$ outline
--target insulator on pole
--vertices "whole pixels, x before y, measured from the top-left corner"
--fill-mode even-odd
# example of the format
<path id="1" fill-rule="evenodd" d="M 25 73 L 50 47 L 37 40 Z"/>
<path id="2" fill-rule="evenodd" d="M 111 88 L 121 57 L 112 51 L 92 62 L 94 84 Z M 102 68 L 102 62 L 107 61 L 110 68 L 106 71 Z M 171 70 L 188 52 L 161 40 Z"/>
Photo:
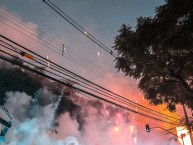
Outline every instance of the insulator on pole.
<path id="1" fill-rule="evenodd" d="M 27 53 L 25 52 L 20 52 L 21 56 L 28 58 L 29 60 L 33 60 L 33 57 Z"/>

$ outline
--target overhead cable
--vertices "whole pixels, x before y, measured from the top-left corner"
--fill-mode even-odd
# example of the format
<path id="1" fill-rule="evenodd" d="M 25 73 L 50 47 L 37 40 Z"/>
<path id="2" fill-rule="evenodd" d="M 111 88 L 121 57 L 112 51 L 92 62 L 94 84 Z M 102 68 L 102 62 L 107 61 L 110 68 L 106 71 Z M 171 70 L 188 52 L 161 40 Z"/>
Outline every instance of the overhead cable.
<path id="1" fill-rule="evenodd" d="M 88 38 L 97 45 L 110 54 L 114 57 L 116 58 L 117 57 L 115 53 L 109 48 L 106 46 L 92 35 L 81 26 L 74 20 L 68 15 L 64 12 L 52 2 L 49 0 L 44 0 L 42 1 L 46 4 L 58 14 L 65 20 L 78 30 L 80 32 Z"/>
<path id="2" fill-rule="evenodd" d="M 165 116 L 165 118 L 169 119 L 171 118 L 176 119 L 178 118 L 174 118 L 170 116 L 165 115 L 150 109 L 138 104 L 126 99 L 127 98 L 125 98 L 109 91 L 104 89 L 105 88 L 100 87 L 89 81 L 71 72 L 69 72 L 75 76 L 77 76 L 77 78 L 80 78 L 86 82 L 90 82 L 89 83 L 96 86 L 97 87 L 98 87 L 99 90 L 96 91 L 103 91 L 101 92 L 106 91 L 107 93 L 107 94 L 101 94 L 100 92 L 98 93 L 107 97 L 112 97 L 112 96 L 117 98 L 119 102 L 124 99 L 125 101 L 125 103 L 130 103 L 130 105 L 132 105 L 134 107 L 138 108 L 139 110 L 143 108 L 143 111 L 148 111 L 149 113 L 153 113 L 155 116 L 155 113 L 161 117 L 161 116 Z M 41 58 L 42 58 L 41 56 L 22 46 L 7 38 L 1 35 L 1 37 L 15 44 L 16 45 L 17 45 L 30 52 Z M 49 60 L 47 60 L 44 58 L 44 61 L 49 61 L 50 65 L 52 63 L 58 67 L 62 68 L 63 70 L 65 70 L 65 68 L 63 68 L 62 67 L 54 63 Z M 63 73 L 57 70 L 57 74 L 54 74 L 58 76 L 58 77 L 62 77 L 59 75 L 57 75 Z M 94 87 L 93 86 L 90 88 L 86 88 L 89 89 L 97 89 Z M 112 94 L 110 96 L 110 94 L 108 95 L 107 96 L 108 92 Z M 48 69 L 52 69 L 54 68 L 50 68 Z M 85 89 L 85 86 L 81 86 L 84 87 Z M 80 85 L 79 82 L 78 85 Z M 68 71 L 67 69 L 66 71 Z M 102 89 L 104 90 L 101 90 Z M 147 110 L 144 110 L 145 109 Z M 150 111 L 152 112 L 149 112 Z"/>

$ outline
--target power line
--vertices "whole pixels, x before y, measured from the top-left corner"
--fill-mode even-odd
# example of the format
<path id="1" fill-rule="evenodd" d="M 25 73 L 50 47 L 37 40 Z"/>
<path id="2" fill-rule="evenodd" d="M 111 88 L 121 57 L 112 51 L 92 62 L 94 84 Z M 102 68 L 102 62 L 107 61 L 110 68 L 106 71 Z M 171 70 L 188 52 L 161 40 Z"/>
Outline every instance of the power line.
<path id="1" fill-rule="evenodd" d="M 117 57 L 115 53 L 109 48 L 106 46 L 92 35 L 81 26 L 74 20 L 68 15 L 59 8 L 52 2 L 49 0 L 43 0 L 44 4 L 45 3 L 58 14 L 65 20 L 78 30 L 80 32 L 92 41 L 97 45 L 110 54 L 114 57 L 116 58 Z"/>
<path id="2" fill-rule="evenodd" d="M 43 59 L 43 57 L 42 57 L 39 55 L 26 48 L 22 46 L 7 38 L 1 35 L 1 37 L 9 41 L 18 46 L 23 48 L 24 49 L 30 52 Z M 133 103 L 138 109 L 142 109 L 140 107 L 142 107 L 142 106 L 140 106 L 140 105 L 133 102 L 129 100 L 126 101 L 130 101 L 130 104 L 133 105 L 131 103 Z M 158 115 L 162 115 L 163 117 L 163 115 L 167 117 L 168 118 L 174 118 L 160 113 L 158 112 L 157 111 Z M 144 107 L 142 108 L 150 110 L 155 113 L 156 111 L 150 109 L 143 106 Z M 49 62 L 49 63 L 53 63 L 54 64 L 58 67 L 61 67 L 59 66 L 58 65 L 54 63 L 49 60 Z M 121 98 L 124 99 L 122 98 L 126 99 L 124 97 L 120 96 L 119 95 L 119 99 Z M 46 60 L 44 57 L 45 62 L 46 61 L 48 61 L 48 60 Z M 80 76 L 77 75 L 79 78 Z M 173 119 L 178 119 L 176 118 L 175 118 Z M 146 110 L 143 110 L 143 112 L 144 111 Z M 77 74 L 73 74 L 75 75 Z M 18 54 L 18 51 L 17 52 Z"/>
<path id="3" fill-rule="evenodd" d="M 121 108 L 135 113 L 149 118 L 162 122 L 164 122 L 170 124 L 178 125 L 180 124 L 173 123 L 159 119 L 152 116 L 147 115 L 125 107 L 115 103 L 103 98 L 91 93 L 77 87 L 75 87 L 66 83 L 55 78 L 49 75 L 43 73 L 34 69 L 29 67 L 22 64 L 17 63 L 10 59 L 10 58 L 3 55 L 0 55 L 0 58 L 6 61 L 16 65 L 20 67 L 35 73 L 51 80 L 55 81 L 64 85 L 73 89 L 89 95 L 98 99 L 117 106 Z M 0 51 L 3 52 L 1 49 Z M 10 56 L 14 57 L 13 55 Z"/>
<path id="4" fill-rule="evenodd" d="M 57 69 L 54 69 L 49 66 L 49 68 L 50 68 L 58 72 L 67 76 L 71 79 L 74 79 L 79 82 L 77 85 L 78 85 L 85 88 L 90 90 L 94 92 L 107 97 L 113 100 L 114 100 L 114 99 L 120 103 L 124 104 L 129 103 L 130 107 L 132 106 L 136 108 L 138 107 L 128 102 L 123 102 L 122 98 L 120 102 L 120 100 L 117 100 L 117 98 L 111 98 L 114 97 L 110 94 L 106 95 L 107 94 L 102 94 L 106 92 L 103 91 L 102 89 L 102 91 L 100 89 L 97 88 L 85 83 L 86 82 L 83 82 L 80 80 L 78 80 L 74 78 L 73 77 L 56 70 Z M 3 46 L 5 45 L 0 44 L 2 46 L 8 49 L 20 54 L 22 53 L 26 54 L 24 52 L 19 50 L 15 50 L 15 47 L 14 50 L 9 48 L 10 47 Z M 48 70 L 45 71 L 51 74 L 56 76 L 65 80 L 66 80 L 68 79 L 61 76 L 58 75 L 58 74 L 51 72 Z M 33 60 L 41 65 L 45 67 L 47 67 L 47 65 L 37 61 L 38 60 L 35 60 L 39 58 L 33 57 Z M 78 84 L 81 82 L 82 82 L 82 83 L 88 85 L 86 86 L 85 86 L 81 84 Z M 143 110 L 144 109 L 138 108 L 139 110 Z M 34 67 L 38 67 L 36 66 L 33 64 Z M 12 46 L 10 45 L 6 44 L 9 46 Z M 150 114 L 151 112 L 148 111 Z M 93 88 L 88 88 L 91 87 Z M 92 89 L 94 88 L 95 90 Z M 143 111 L 146 112 L 147 112 L 147 111 Z M 103 92 L 103 93 L 101 93 L 101 92 Z M 90 87 L 87 87 L 88 86 Z"/>
<path id="5" fill-rule="evenodd" d="M 140 110 L 145 110 L 139 107 L 144 107 L 131 101 L 125 98 L 114 93 L 109 91 L 110 90 L 106 90 L 107 92 L 107 93 L 105 94 L 103 94 L 97 91 L 102 91 L 99 89 L 103 89 L 102 92 L 104 93 L 105 93 L 104 90 L 105 92 L 105 89 L 83 78 L 84 81 L 88 82 L 92 83 L 90 84 L 97 86 L 95 87 L 99 87 L 100 88 L 96 88 L 91 86 L 87 84 L 87 86 L 92 87 L 92 88 L 89 88 L 84 86 L 82 87 L 84 87 L 93 91 L 96 93 L 100 93 L 98 94 L 103 95 L 112 99 L 113 99 L 112 97 L 112 95 L 117 95 L 117 96 L 113 96 L 113 97 L 117 97 L 115 98 L 116 100 L 120 102 L 121 101 L 116 99 L 118 97 L 120 98 L 118 99 L 121 99 L 122 104 L 125 103 L 123 104 L 129 103 L 129 105 L 134 107 Z M 154 111 L 154 114 L 154 116 L 156 112 L 157 113 L 160 115 L 164 115 L 158 112 Z M 42 62 L 35 61 L 42 65 L 46 66 L 47 65 L 40 63 Z M 146 112 L 151 113 L 153 112 L 149 112 L 152 111 L 154 110 L 152 110 L 148 108 L 150 110 L 148 111 L 144 111 Z M 65 75 L 67 75 L 61 72 L 56 70 L 56 69 L 52 69 L 54 70 Z M 21 52 L 20 50 L 16 50 L 18 51 L 14 51 L 20 54 Z M 74 78 L 68 75 L 67 76 L 71 78 L 69 79 L 74 79 Z M 169 116 L 165 115 L 167 118 L 171 116 Z M 53 74 L 54 73 L 47 71 L 48 72 Z M 35 58 L 34 60 L 38 59 L 35 57 L 34 57 Z M 60 76 L 63 79 L 67 79 L 65 78 L 64 78 Z M 78 83 L 78 85 L 83 86 L 80 84 Z M 58 76 L 59 75 L 55 74 L 54 75 Z M 77 80 L 76 78 L 76 80 L 80 82 L 80 80 Z M 97 90 L 93 90 L 93 87 L 95 89 Z M 110 93 L 109 92 L 113 94 L 109 94 L 108 93 Z M 82 83 L 86 84 L 84 82 Z M 71 71 L 70 73 L 72 73 Z M 80 77 L 79 75 L 78 77 Z M 107 96 L 106 94 L 107 94 L 108 94 Z M 109 97 L 108 95 L 110 95 Z"/>
<path id="6" fill-rule="evenodd" d="M 74 75 L 78 77 L 84 79 L 82 80 L 86 80 L 86 81 L 91 83 L 95 85 L 96 87 L 97 85 L 79 76 L 64 68 L 58 65 L 57 66 L 61 68 L 65 71 L 69 72 Z M 108 90 L 106 91 L 108 91 L 115 95 L 116 95 L 121 98 L 123 98 L 127 100 L 126 98 L 125 98 L 114 93 Z M 140 105 L 129 100 L 127 101 L 129 101 L 135 104 L 136 105 L 138 105 L 135 107 L 143 106 L 141 105 Z M 2 37 L 4 38 L 10 41 L 11 41 L 11 40 L 3 36 Z M 107 90 L 103 88 L 102 88 L 103 87 L 97 86 L 99 87 L 102 89 Z M 51 63 L 52 63 L 56 65 L 56 64 L 50 61 L 48 62 Z M 150 110 L 155 112 L 157 111 L 152 110 L 148 108 Z M 33 51 L 31 51 L 25 48 L 27 50 L 31 52 Z M 36 53 L 32 52 L 34 53 L 32 54 L 34 54 L 38 55 Z M 20 45 L 20 47 L 23 47 L 24 49 L 24 47 Z M 165 116 L 170 117 L 170 116 L 165 115 Z M 14 44 L 19 45 L 17 43 Z M 17 51 L 17 53 L 19 52 L 21 51 Z M 42 56 L 41 58 L 43 58 Z M 47 59 L 46 61 L 48 61 Z M 160 112 L 159 114 L 161 114 Z"/>
<path id="7" fill-rule="evenodd" d="M 88 63 L 90 63 L 90 61 L 86 59 L 81 57 L 81 56 L 77 58 L 81 58 L 83 61 L 86 60 L 86 63 L 85 63 L 75 57 L 79 56 L 76 53 L 75 56 L 71 56 L 74 55 L 74 54 L 71 55 L 69 56 L 71 57 L 65 56 L 66 57 L 70 60 L 78 64 L 79 64 L 84 67 L 86 66 L 87 69 L 91 71 L 100 76 L 101 76 L 105 77 L 108 81 L 112 82 L 117 85 L 124 87 L 128 87 L 122 83 L 121 83 L 122 81 L 118 79 L 118 81 L 115 81 L 115 79 L 111 77 L 108 77 L 108 75 L 106 75 L 104 71 L 99 67 L 92 63 L 91 65 L 87 66 Z M 58 49 L 58 45 L 59 46 L 59 47 L 63 44 L 56 40 L 55 40 L 52 38 L 51 38 L 46 34 L 39 30 L 39 31 L 43 33 L 37 33 L 41 36 L 45 35 L 47 36 L 45 37 L 50 39 L 48 39 L 48 41 L 45 41 L 46 45 L 41 42 L 42 41 L 37 40 L 32 37 L 13 27 L 8 24 L 7 24 L 8 26 L 17 31 L 32 39 L 37 42 L 41 44 L 42 45 L 46 46 L 46 48 L 48 48 L 59 54 L 61 54 L 61 51 L 63 50 Z M 17 24 L 12 22 L 6 18 L 2 16 L 5 19 L 11 23 L 15 25 L 21 29 L 26 31 L 27 32 L 31 35 L 34 35 L 30 33 L 31 32 L 29 31 L 34 29 L 30 28 L 34 26 L 27 27 L 31 30 L 24 30 L 26 29 L 22 27 L 17 25 Z M 1 8 L 3 10 L 2 13 L 6 14 L 3 12 L 6 11 L 7 12 L 6 15 L 7 16 L 11 15 L 12 14 L 9 14 L 5 9 Z M 57 46 L 54 46 L 52 42 L 51 44 L 50 41 L 53 42 L 55 42 L 57 45 Z M 11 18 L 18 22 L 20 21 L 16 20 L 13 16 L 11 16 Z M 94 71 L 97 67 L 99 70 L 101 72 L 98 72 L 98 70 Z M 56 49 L 60 51 L 59 52 L 55 50 L 52 47 L 56 48 Z M 137 94 L 131 91 L 128 91 L 134 94 Z M 2 21 L 2 23 L 3 23 L 5 24 L 6 23 Z M 21 18 L 20 20 L 22 21 Z M 102 72 L 103 74 L 100 73 Z M 53 46 L 51 47 L 49 46 Z M 69 50 L 71 50 L 70 48 Z M 90 68 L 91 67 L 93 68 Z"/>

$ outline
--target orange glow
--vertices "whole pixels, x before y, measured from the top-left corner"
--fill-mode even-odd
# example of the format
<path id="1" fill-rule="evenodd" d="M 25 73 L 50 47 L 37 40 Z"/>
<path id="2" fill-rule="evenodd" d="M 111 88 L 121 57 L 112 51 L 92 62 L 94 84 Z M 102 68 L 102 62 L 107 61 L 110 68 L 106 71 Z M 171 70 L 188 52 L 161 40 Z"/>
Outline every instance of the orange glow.
<path id="1" fill-rule="evenodd" d="M 29 60 L 33 60 L 33 57 L 30 55 L 26 53 L 23 53 L 22 56 L 28 58 Z"/>
<path id="2" fill-rule="evenodd" d="M 116 127 L 113 129 L 117 132 L 120 130 L 118 129 L 120 128 Z"/>
<path id="3" fill-rule="evenodd" d="M 131 133 L 132 132 L 133 132 L 134 127 L 132 125 L 130 128 Z"/>

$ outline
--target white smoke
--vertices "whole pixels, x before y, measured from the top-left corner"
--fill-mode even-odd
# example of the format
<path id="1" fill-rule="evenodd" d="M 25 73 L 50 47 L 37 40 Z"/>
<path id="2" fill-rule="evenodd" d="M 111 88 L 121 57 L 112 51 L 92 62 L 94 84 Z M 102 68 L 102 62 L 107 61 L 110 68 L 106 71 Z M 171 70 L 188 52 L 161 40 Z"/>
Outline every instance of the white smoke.
<path id="1" fill-rule="evenodd" d="M 14 92 L 8 92 L 6 93 L 7 99 L 5 105 L 5 106 L 13 116 L 13 126 L 9 132 L 7 139 L 10 145 L 21 145 L 26 144 L 30 145 L 43 144 L 44 141 L 46 143 L 45 144 L 49 145 L 49 142 L 53 142 L 47 134 L 47 130 L 46 130 L 49 126 L 52 120 L 53 112 L 51 106 L 51 105 L 46 106 L 40 109 L 38 117 L 34 118 L 31 119 L 27 117 L 27 113 L 29 109 L 33 109 L 28 107 L 30 107 L 30 105 L 31 97 L 25 94 L 26 93 Z"/>
<path id="2" fill-rule="evenodd" d="M 58 141 L 59 144 L 64 145 L 80 145 L 78 142 L 77 138 L 73 136 L 69 136 L 64 139 L 65 140 Z"/>
<path id="3" fill-rule="evenodd" d="M 53 104 L 50 104 L 44 107 L 40 107 L 38 112 L 37 113 L 34 118 L 30 118 L 27 116 L 27 112 L 31 109 L 30 106 L 30 102 L 32 101 L 32 97 L 28 96 L 26 93 L 16 92 L 7 92 L 6 95 L 7 99 L 6 100 L 5 106 L 9 111 L 12 115 L 14 120 L 12 121 L 14 122 L 13 126 L 9 131 L 7 137 L 6 135 L 7 144 L 10 145 L 51 145 L 55 144 L 56 145 L 79 145 L 78 142 L 77 138 L 74 136 L 78 136 L 79 132 L 78 131 L 78 125 L 76 121 L 71 119 L 69 115 L 69 113 L 62 114 L 59 120 L 60 126 L 58 129 L 59 134 L 56 134 L 49 130 L 51 126 L 53 119 L 54 115 Z M 44 96 L 45 94 L 45 89 L 44 91 Z"/>
<path id="4" fill-rule="evenodd" d="M 12 115 L 14 119 L 14 124 L 16 125 L 26 118 L 27 109 L 28 109 L 30 101 L 31 101 L 31 97 L 24 93 L 16 92 L 7 92 L 6 95 L 7 97 L 6 102 L 4 106 L 9 109 L 9 111 Z"/>
<path id="5" fill-rule="evenodd" d="M 49 130 L 51 125 L 52 121 L 54 115 L 53 104 L 49 104 L 43 107 L 40 107 L 37 113 L 34 118 L 29 118 L 27 115 L 28 110 L 32 109 L 29 104 L 32 100 L 30 96 L 20 92 L 6 92 L 7 99 L 5 105 L 6 107 L 13 116 L 14 120 L 14 125 L 9 131 L 6 139 L 8 144 L 9 145 L 59 145 L 136 145 L 174 145 L 178 145 L 177 142 L 169 138 L 167 138 L 162 135 L 152 131 L 152 134 L 147 134 L 144 128 L 140 130 L 131 123 L 127 123 L 123 121 L 123 117 L 117 117 L 116 115 L 113 117 L 109 117 L 104 110 L 100 114 L 95 107 L 91 106 L 86 106 L 82 107 L 82 113 L 86 122 L 84 131 L 82 134 L 78 129 L 78 122 L 70 117 L 68 112 L 61 115 L 60 114 L 59 121 L 60 126 L 56 128 L 57 132 L 56 134 L 54 131 Z M 131 131 L 131 126 L 133 128 Z"/>

